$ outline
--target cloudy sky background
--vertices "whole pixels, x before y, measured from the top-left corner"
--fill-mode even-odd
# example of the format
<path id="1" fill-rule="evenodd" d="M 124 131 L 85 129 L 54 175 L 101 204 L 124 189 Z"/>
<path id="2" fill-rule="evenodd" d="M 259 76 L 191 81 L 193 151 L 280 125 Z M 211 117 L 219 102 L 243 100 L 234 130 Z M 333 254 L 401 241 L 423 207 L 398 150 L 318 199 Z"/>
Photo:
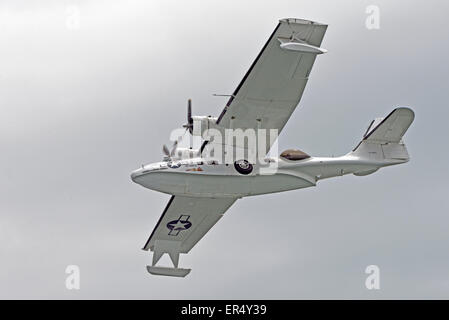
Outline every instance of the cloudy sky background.
<path id="1" fill-rule="evenodd" d="M 449 298 L 449 250 L 448 89 L 449 30 L 446 23 L 449 4 L 443 1 L 347 1 L 127 1 L 22 1 L 2 0 L 0 8 L 0 298 L 53 298 L 68 299 L 93 298 L 184 299 L 247 298 L 267 299 L 338 298 Z M 386 115 L 397 105 L 413 107 L 417 116 L 405 139 L 412 158 L 408 164 L 387 168 L 367 177 L 350 176 L 323 181 L 313 188 L 239 200 L 189 254 L 181 256 L 180 265 L 194 269 L 185 279 L 150 276 L 145 269 L 152 256 L 141 249 L 170 197 L 132 184 L 128 174 L 142 164 L 161 160 L 161 145 L 168 142 L 170 131 L 185 122 L 186 99 L 193 98 L 195 115 L 218 115 L 227 100 L 212 93 L 232 93 L 281 17 L 304 18 L 330 24 L 322 46 L 330 52 L 317 58 L 302 101 L 280 136 L 280 150 L 295 146 L 313 155 L 341 155 L 355 146 L 372 118 Z M 65 266 L 75 264 L 81 268 L 81 290 L 71 292 L 65 288 Z M 365 289 L 366 265 L 379 265 L 381 273 L 381 289 L 375 292 Z M 365 7 L 373 4 L 380 6 L 380 30 L 367 30 Z M 79 13 L 79 22 L 71 20 Z"/>

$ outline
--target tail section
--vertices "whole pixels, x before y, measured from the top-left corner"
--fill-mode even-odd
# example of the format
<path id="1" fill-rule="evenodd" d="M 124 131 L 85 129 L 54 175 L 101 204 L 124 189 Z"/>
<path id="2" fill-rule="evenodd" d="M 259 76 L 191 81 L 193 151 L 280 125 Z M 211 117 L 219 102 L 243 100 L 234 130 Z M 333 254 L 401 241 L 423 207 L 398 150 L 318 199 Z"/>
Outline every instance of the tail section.
<path id="1" fill-rule="evenodd" d="M 406 148 L 402 140 L 402 137 L 410 126 L 414 119 L 414 112 L 410 109 L 403 106 L 392 111 L 389 115 L 384 118 L 380 118 L 373 120 L 364 135 L 362 140 L 350 154 L 361 158 L 378 161 L 406 162 L 410 159 Z"/>

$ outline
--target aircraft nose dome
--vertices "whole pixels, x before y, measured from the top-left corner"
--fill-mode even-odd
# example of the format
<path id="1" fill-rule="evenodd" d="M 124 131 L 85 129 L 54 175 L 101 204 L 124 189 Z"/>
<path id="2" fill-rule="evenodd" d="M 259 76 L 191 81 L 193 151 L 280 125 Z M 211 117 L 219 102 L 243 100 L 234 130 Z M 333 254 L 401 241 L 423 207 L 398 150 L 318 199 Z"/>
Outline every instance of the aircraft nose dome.
<path id="1" fill-rule="evenodd" d="M 136 180 L 138 177 L 139 176 L 142 174 L 142 169 L 140 168 L 138 169 L 133 171 L 130 176 L 132 181 L 135 182 L 136 182 Z"/>

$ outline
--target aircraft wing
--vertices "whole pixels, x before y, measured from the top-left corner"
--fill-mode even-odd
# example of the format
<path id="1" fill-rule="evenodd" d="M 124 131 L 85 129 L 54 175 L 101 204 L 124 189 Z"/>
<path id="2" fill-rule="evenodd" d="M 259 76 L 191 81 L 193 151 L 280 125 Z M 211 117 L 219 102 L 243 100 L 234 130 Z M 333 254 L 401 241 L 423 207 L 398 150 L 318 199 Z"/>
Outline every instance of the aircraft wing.
<path id="1" fill-rule="evenodd" d="M 278 25 L 225 106 L 217 121 L 218 126 L 233 129 L 240 128 L 244 130 L 249 128 L 276 129 L 280 132 L 297 106 L 302 96 L 317 54 L 327 52 L 320 48 L 321 43 L 328 25 L 306 20 L 298 19 L 282 19 Z M 272 143 L 267 142 L 267 153 Z"/>
<path id="2" fill-rule="evenodd" d="M 177 196 L 172 196 L 165 209 L 144 247 L 143 250 L 149 250 L 154 251 L 152 267 L 146 267 L 150 273 L 159 275 L 182 276 L 186 276 L 191 269 L 179 269 L 178 266 L 179 253 L 188 253 L 193 246 L 208 232 L 223 215 L 227 210 L 238 198 L 208 198 Z M 175 267 L 176 268 L 155 267 L 155 265 L 164 253 L 168 253 Z"/>

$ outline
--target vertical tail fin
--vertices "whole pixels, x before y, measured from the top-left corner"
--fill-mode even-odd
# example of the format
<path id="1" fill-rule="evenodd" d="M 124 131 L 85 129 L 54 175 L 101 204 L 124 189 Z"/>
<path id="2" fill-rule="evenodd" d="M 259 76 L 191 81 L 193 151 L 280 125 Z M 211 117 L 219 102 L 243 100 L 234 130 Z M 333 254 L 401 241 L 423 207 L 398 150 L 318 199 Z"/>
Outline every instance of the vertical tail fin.
<path id="1" fill-rule="evenodd" d="M 402 140 L 402 137 L 410 126 L 414 119 L 414 112 L 409 108 L 402 107 L 394 109 L 387 117 L 373 120 L 364 135 L 362 140 L 350 154 L 363 158 L 366 158 L 372 160 L 396 160 L 405 162 L 409 160 L 409 156 L 406 147 Z"/>

